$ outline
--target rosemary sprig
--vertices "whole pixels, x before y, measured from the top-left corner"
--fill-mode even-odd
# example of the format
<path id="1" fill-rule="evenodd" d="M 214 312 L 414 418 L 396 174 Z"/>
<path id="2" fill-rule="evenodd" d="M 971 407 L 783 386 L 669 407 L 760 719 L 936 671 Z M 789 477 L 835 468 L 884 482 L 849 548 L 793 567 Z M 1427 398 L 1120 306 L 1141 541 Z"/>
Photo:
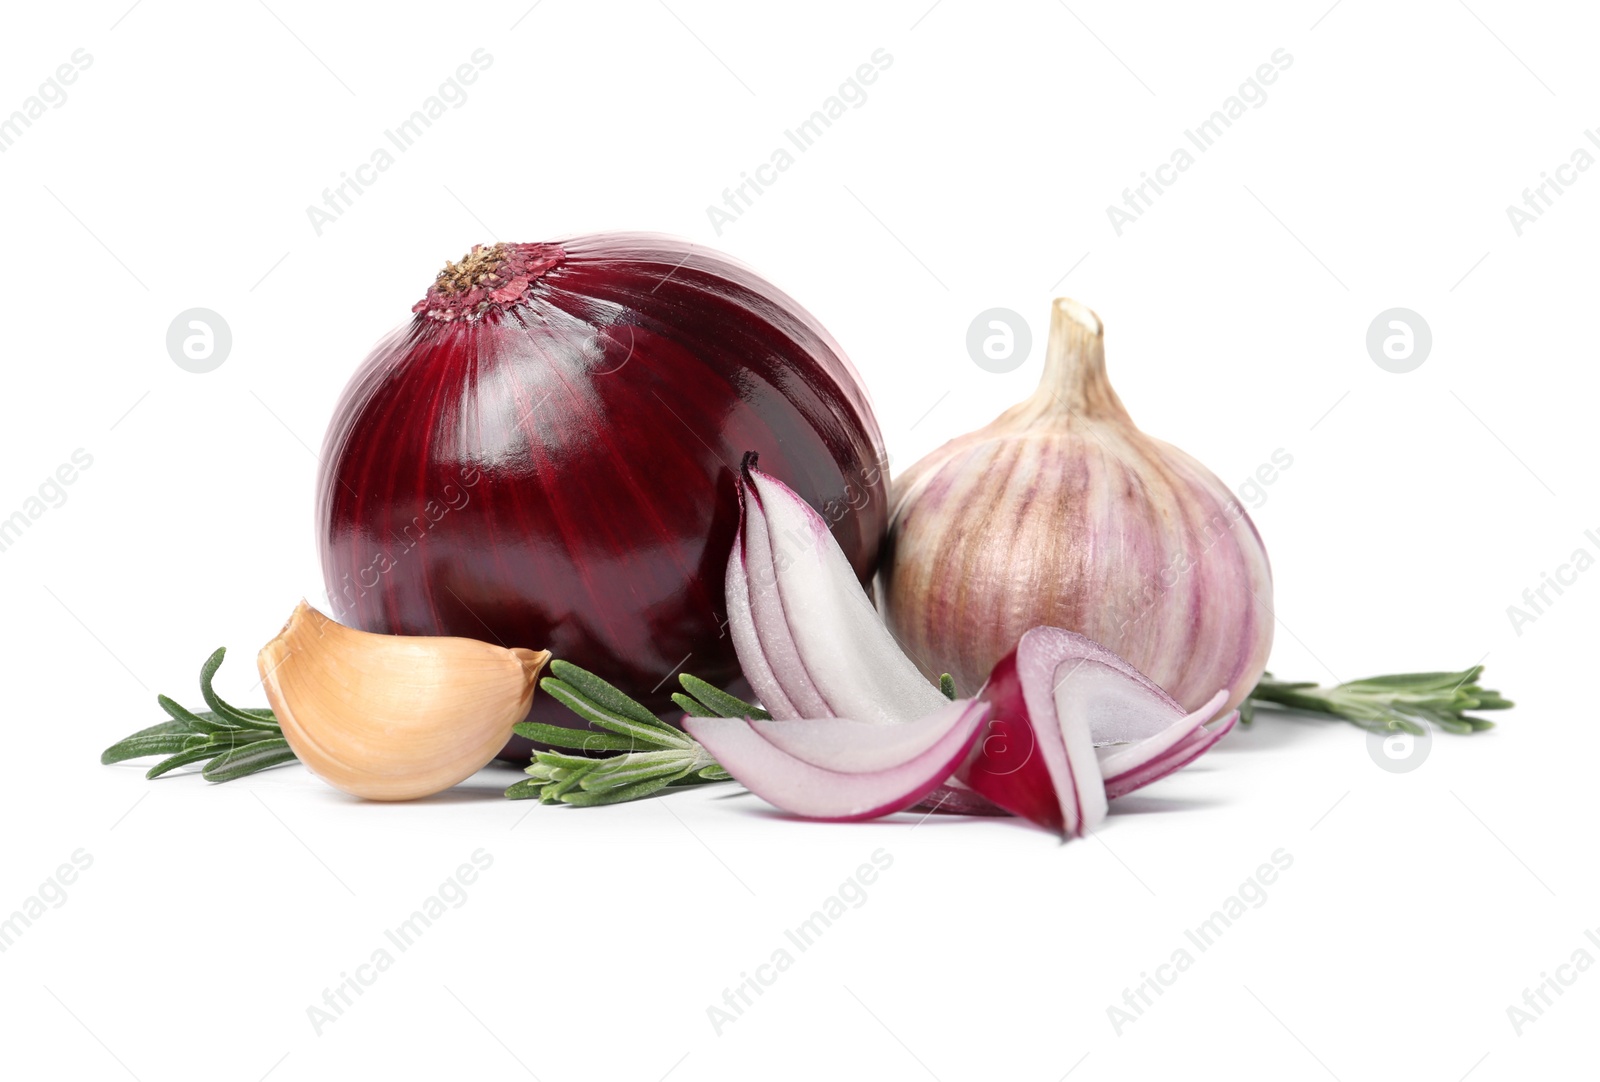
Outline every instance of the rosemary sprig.
<path id="1" fill-rule="evenodd" d="M 592 806 L 636 800 L 667 789 L 731 780 L 731 776 L 697 742 L 612 685 L 580 667 L 557 660 L 539 686 L 592 726 L 578 730 L 527 721 L 514 727 L 517 734 L 569 752 L 616 753 L 598 758 L 558 751 L 538 751 L 526 771 L 529 777 L 504 791 L 509 799 L 539 799 L 542 803 Z M 1241 721 L 1249 725 L 1258 706 L 1343 718 L 1370 731 L 1424 733 L 1427 722 L 1453 733 L 1472 733 L 1493 727 L 1493 722 L 1467 712 L 1509 709 L 1515 704 L 1478 684 L 1482 664 L 1459 672 L 1410 673 L 1367 678 L 1331 686 L 1277 680 L 1268 672 L 1240 707 Z M 164 756 L 145 775 L 152 780 L 185 765 L 204 762 L 201 776 L 218 784 L 297 760 L 270 709 L 235 707 L 216 694 L 212 682 L 227 652 L 221 647 L 207 659 L 200 672 L 201 697 L 210 709 L 193 712 L 163 694 L 156 700 L 169 719 L 133 733 L 101 753 L 103 765 L 151 755 Z M 770 718 L 767 712 L 689 674 L 682 674 L 673 701 L 692 716 Z M 940 689 L 953 698 L 954 682 L 946 675 Z"/>
<path id="2" fill-rule="evenodd" d="M 271 710 L 263 708 L 235 708 L 215 692 L 211 683 L 225 656 L 225 648 L 219 648 L 205 661 L 200 674 L 201 696 L 210 709 L 193 713 L 165 695 L 158 695 L 157 702 L 170 719 L 139 731 L 106 749 L 100 757 L 104 765 L 144 756 L 162 755 L 167 757 L 147 771 L 146 778 L 154 779 L 182 766 L 207 761 L 200 774 L 208 781 L 220 783 L 296 760 Z"/>
<path id="3" fill-rule="evenodd" d="M 551 675 L 540 680 L 540 688 L 597 729 L 572 729 L 526 721 L 513 728 L 519 735 L 559 748 L 585 752 L 621 752 L 605 758 L 593 758 L 556 751 L 536 752 L 526 772 L 530 777 L 509 787 L 504 794 L 511 799 L 539 799 L 541 803 L 589 806 L 618 803 L 646 797 L 666 789 L 730 780 L 730 776 L 696 741 L 602 679 L 577 666 L 559 660 L 551 663 Z M 765 711 L 686 673 L 678 679 L 684 691 L 672 696 L 679 707 L 693 716 L 771 718 Z"/>
<path id="4" fill-rule="evenodd" d="M 1277 680 L 1267 673 L 1241 707 L 1241 722 L 1251 722 L 1256 704 L 1266 704 L 1295 711 L 1340 717 L 1366 729 L 1379 732 L 1403 731 L 1417 735 L 1423 734 L 1428 721 L 1448 732 L 1466 734 L 1494 727 L 1492 721 L 1467 715 L 1468 711 L 1502 710 L 1515 705 L 1495 691 L 1483 688 L 1477 682 L 1484 668 L 1481 664 L 1462 671 L 1402 674 L 1365 678 L 1326 688 L 1311 682 L 1290 682 Z"/>
<path id="5" fill-rule="evenodd" d="M 582 806 L 615 803 L 647 796 L 664 788 L 730 780 L 730 776 L 694 740 L 594 674 L 569 663 L 556 660 L 540 688 L 596 727 L 584 731 L 525 721 L 514 728 L 518 734 L 553 746 L 583 752 L 621 752 L 603 759 L 552 752 L 538 752 L 527 772 L 531 777 L 507 789 L 506 796 Z M 157 700 L 170 719 L 132 734 L 103 751 L 100 762 L 107 765 L 145 756 L 165 756 L 145 774 L 151 780 L 184 766 L 205 762 L 201 775 L 217 784 L 297 760 L 270 709 L 237 707 L 224 700 L 214 690 L 213 679 L 225 656 L 221 647 L 206 660 L 200 673 L 201 696 L 210 709 L 193 712 L 163 694 Z M 692 676 L 683 675 L 679 679 L 687 694 L 674 694 L 680 708 L 698 716 L 746 716 L 768 720 L 769 714 Z"/>
<path id="6" fill-rule="evenodd" d="M 574 665 L 558 660 L 550 664 L 552 675 L 541 680 L 540 688 L 598 729 L 582 730 L 529 722 L 515 726 L 517 734 L 559 748 L 585 752 L 622 752 L 606 758 L 593 758 L 556 751 L 537 752 L 526 771 L 529 777 L 505 790 L 509 799 L 539 799 L 542 803 L 590 806 L 626 802 L 673 788 L 730 780 L 731 776 L 696 741 L 602 679 Z M 703 717 L 738 717 L 771 721 L 771 714 L 690 674 L 679 675 L 682 690 L 671 697 L 687 715 Z M 945 696 L 954 699 L 954 681 L 948 674 L 940 682 Z"/>

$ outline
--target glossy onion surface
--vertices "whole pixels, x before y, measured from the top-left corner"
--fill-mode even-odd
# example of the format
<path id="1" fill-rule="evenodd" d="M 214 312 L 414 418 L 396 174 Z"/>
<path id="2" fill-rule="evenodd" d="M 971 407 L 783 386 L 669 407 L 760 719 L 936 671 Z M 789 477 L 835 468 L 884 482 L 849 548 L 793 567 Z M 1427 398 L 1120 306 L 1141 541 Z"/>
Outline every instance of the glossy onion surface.
<path id="1" fill-rule="evenodd" d="M 871 579 L 887 520 L 883 443 L 865 394 L 841 348 L 796 302 L 732 259 L 673 238 L 612 234 L 477 250 L 441 275 L 410 322 L 380 343 L 347 386 L 327 434 L 318 497 L 319 544 L 328 593 L 338 619 L 363 630 L 395 634 L 468 636 L 511 647 L 543 648 L 616 684 L 654 709 L 667 709 L 680 670 L 723 685 L 738 677 L 737 659 L 725 627 L 724 574 L 738 522 L 737 467 L 747 450 L 820 512 L 863 583 Z M 578 723 L 559 703 L 540 696 L 530 717 L 557 725 Z"/>

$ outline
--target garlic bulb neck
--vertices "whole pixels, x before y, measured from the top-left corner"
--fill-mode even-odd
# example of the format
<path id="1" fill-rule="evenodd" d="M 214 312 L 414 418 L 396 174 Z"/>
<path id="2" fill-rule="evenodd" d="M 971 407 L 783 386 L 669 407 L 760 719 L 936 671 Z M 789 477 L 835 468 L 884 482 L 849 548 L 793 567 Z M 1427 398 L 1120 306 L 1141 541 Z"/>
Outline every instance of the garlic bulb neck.
<path id="1" fill-rule="evenodd" d="M 1106 376 L 1103 323 L 1094 311 L 1071 298 L 1058 298 L 1053 302 L 1045 368 L 1038 387 L 1032 396 L 1002 416 L 1000 423 L 1033 425 L 1042 422 L 1057 424 L 1070 419 L 1133 423 Z"/>

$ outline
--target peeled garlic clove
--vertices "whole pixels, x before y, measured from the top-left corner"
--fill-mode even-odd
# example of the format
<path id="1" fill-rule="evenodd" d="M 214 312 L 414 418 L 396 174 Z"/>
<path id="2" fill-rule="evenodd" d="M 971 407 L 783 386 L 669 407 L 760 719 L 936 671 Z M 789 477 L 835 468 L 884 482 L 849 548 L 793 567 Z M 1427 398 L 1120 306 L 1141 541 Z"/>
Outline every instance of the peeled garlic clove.
<path id="1" fill-rule="evenodd" d="M 307 768 L 337 789 L 371 800 L 404 800 L 430 795 L 455 786 L 491 761 L 529 711 L 539 674 L 551 655 L 545 651 L 504 648 L 465 638 L 378 635 L 346 628 L 302 601 L 278 636 L 259 651 L 258 664 L 267 696 L 290 747 Z"/>
<path id="2" fill-rule="evenodd" d="M 880 599 L 889 628 L 930 680 L 948 670 L 960 695 L 972 695 L 1026 631 L 1041 625 L 1078 631 L 1120 655 L 1192 712 L 1222 688 L 1232 689 L 1223 711 L 1234 709 L 1254 687 L 1264 669 L 1273 634 L 1270 572 L 1262 541 L 1238 500 L 1216 476 L 1179 450 L 1137 430 L 1106 377 L 1102 323 L 1095 313 L 1073 300 L 1054 301 L 1046 366 L 1037 392 L 984 428 L 949 442 L 912 467 L 893 484 L 889 544 L 880 573 Z"/>

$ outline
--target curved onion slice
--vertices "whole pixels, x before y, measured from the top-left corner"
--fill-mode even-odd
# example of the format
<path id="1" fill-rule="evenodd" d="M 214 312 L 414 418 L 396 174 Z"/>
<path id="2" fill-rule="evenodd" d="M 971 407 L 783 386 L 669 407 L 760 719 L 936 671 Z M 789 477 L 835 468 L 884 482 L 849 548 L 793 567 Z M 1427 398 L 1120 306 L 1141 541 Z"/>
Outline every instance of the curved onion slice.
<path id="1" fill-rule="evenodd" d="M 1109 795 L 1123 795 L 1191 762 L 1230 730 L 1237 716 L 1231 714 L 1217 730 L 1203 729 L 1230 695 L 1226 689 L 1192 714 L 1124 659 L 1082 635 L 1061 629 L 1041 627 L 1025 633 L 1016 652 L 1020 659 L 1024 654 L 1036 660 L 1058 658 L 1052 683 L 1053 695 L 1059 708 L 1081 709 L 1085 715 Z M 1155 773 L 1148 768 L 1176 763 Z"/>
<path id="2" fill-rule="evenodd" d="M 747 483 L 741 487 L 741 515 L 739 556 L 743 562 L 743 574 L 755 636 L 783 695 L 802 717 L 829 716 L 835 713 L 816 685 L 810 668 L 801 656 L 778 584 L 779 568 L 774 559 L 766 518 Z M 735 605 L 729 603 L 730 620 Z"/>
<path id="3" fill-rule="evenodd" d="M 1059 673 L 1080 654 L 1072 640 L 1029 633 L 996 665 L 979 698 L 994 707 L 988 732 L 956 776 L 971 789 L 1004 809 L 1066 836 L 1081 836 L 1098 825 L 1107 812 L 1107 799 L 1086 715 L 1068 702 L 1068 710 L 1058 710 Z"/>
<path id="4" fill-rule="evenodd" d="M 866 773 L 893 768 L 927 751 L 960 719 L 959 712 L 951 713 L 948 702 L 940 711 L 920 721 L 891 724 L 836 718 L 751 721 L 750 725 L 761 736 L 780 750 L 811 765 L 842 773 Z"/>
<path id="5" fill-rule="evenodd" d="M 743 562 L 743 574 L 728 577 L 729 622 L 737 624 L 747 608 L 756 639 L 769 665 L 774 690 L 795 709 L 788 713 L 751 678 L 752 688 L 777 717 L 847 717 L 866 722 L 907 722 L 941 709 L 948 701 L 922 674 L 892 638 L 821 516 L 787 486 L 760 472 L 750 454 L 742 468 L 740 542 L 732 560 Z M 741 579 L 746 597 L 735 597 Z M 742 661 L 746 651 L 734 638 Z"/>
<path id="6" fill-rule="evenodd" d="M 1023 639 L 1052 640 L 1052 648 L 1073 659 L 1073 669 L 1092 665 L 1116 670 L 1128 678 L 1124 696 L 1117 701 L 1105 700 L 1091 719 L 1091 731 L 1096 745 L 1134 743 L 1163 732 L 1169 727 L 1171 719 L 1181 717 L 1187 713 L 1176 700 L 1121 656 L 1082 634 L 1051 627 L 1042 627 L 1025 634 Z"/>
<path id="7" fill-rule="evenodd" d="M 886 766 L 882 745 L 859 743 L 868 732 L 884 733 L 888 727 L 839 718 L 810 720 L 813 751 L 831 745 L 828 752 L 817 752 L 841 769 L 830 769 L 796 757 L 767 738 L 774 725 L 737 718 L 685 717 L 684 726 L 730 774 L 757 795 L 782 810 L 813 819 L 850 820 L 873 818 L 909 808 L 942 783 L 968 754 L 989 711 L 985 704 L 965 700 L 949 703 L 935 713 L 904 726 L 935 730 L 938 738 L 920 752 Z"/>
<path id="8" fill-rule="evenodd" d="M 1108 801 L 1164 777 L 1201 755 L 1231 728 L 1238 715 L 1232 714 L 1214 731 L 1203 728 L 1229 698 L 1225 690 L 1192 715 L 1121 658 L 1080 634 L 1053 628 L 1037 628 L 1025 633 L 1015 650 L 997 665 L 979 698 L 994 705 L 990 730 L 1010 728 L 997 748 L 993 735 L 983 740 L 957 776 L 980 795 L 1006 809 L 1062 833 L 1083 835 L 1104 819 Z"/>
<path id="9" fill-rule="evenodd" d="M 1212 747 L 1223 736 L 1233 728 L 1239 716 L 1237 711 L 1232 711 L 1215 730 L 1197 730 L 1204 735 L 1184 743 L 1167 754 L 1116 778 L 1107 781 L 1106 786 L 1108 798 L 1115 799 L 1160 779 L 1186 766 Z"/>
<path id="10" fill-rule="evenodd" d="M 754 622 L 744 550 L 742 527 L 735 539 L 725 579 L 729 631 L 744 674 L 757 698 L 769 713 L 781 717 L 795 717 L 800 713 L 785 692 L 763 650 Z M 741 487 L 741 510 L 744 503 Z"/>
<path id="11" fill-rule="evenodd" d="M 1102 771 L 1107 778 L 1119 777 L 1167 755 L 1179 746 L 1190 742 L 1206 723 L 1214 718 L 1228 698 L 1228 691 L 1219 692 L 1198 710 L 1172 721 L 1167 728 L 1150 737 L 1132 744 L 1108 747 L 1096 747 Z"/>

